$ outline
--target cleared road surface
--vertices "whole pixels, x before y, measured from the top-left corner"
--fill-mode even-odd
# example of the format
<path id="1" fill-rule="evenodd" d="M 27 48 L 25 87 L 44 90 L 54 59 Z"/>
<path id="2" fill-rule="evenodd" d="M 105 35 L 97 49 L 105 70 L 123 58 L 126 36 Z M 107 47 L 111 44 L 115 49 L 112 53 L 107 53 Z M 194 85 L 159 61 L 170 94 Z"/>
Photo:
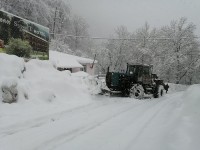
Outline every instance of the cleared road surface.
<path id="1" fill-rule="evenodd" d="M 93 103 L 83 106 L 44 117 L 39 118 L 29 121 L 17 123 L 0 129 L 0 149 L 3 150 L 183 150 L 189 149 L 194 150 L 200 146 L 199 141 L 200 141 L 199 130 L 192 131 L 191 122 L 185 113 L 183 103 L 184 103 L 183 92 L 180 92 L 172 94 L 168 94 L 161 98 L 155 99 L 136 100 L 131 98 L 110 97 L 102 96 L 94 97 Z M 193 134 L 192 132 L 196 132 L 198 134 Z"/>

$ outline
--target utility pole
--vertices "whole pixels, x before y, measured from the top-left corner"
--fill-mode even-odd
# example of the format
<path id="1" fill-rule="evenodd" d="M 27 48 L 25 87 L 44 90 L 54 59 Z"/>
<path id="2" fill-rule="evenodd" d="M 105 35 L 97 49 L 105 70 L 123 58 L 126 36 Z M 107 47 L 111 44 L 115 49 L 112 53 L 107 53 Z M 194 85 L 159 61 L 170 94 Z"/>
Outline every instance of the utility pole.
<path id="1" fill-rule="evenodd" d="M 93 69 L 94 63 L 95 63 L 96 55 L 97 54 L 95 54 L 93 62 L 91 67 L 89 68 Z"/>
<path id="2" fill-rule="evenodd" d="M 57 8 L 56 6 L 56 8 L 54 17 L 53 30 L 53 40 L 55 37 L 55 30 L 56 20 Z"/>
<path id="3" fill-rule="evenodd" d="M 63 13 L 61 11 L 60 12 L 56 6 L 54 17 L 53 20 L 53 32 L 52 30 L 53 34 L 53 39 L 55 38 L 56 32 L 57 20 L 57 18 L 62 26 L 63 21 L 62 23 L 63 19 L 62 21 L 62 15 Z M 58 13 L 57 14 L 57 12 L 58 12 Z"/>

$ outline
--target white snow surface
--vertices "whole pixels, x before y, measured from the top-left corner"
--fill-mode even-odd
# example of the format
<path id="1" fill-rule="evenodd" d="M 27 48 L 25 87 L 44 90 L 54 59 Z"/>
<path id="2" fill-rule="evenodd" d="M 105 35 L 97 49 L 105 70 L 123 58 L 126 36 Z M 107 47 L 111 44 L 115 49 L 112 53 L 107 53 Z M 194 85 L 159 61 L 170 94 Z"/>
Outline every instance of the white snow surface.
<path id="1" fill-rule="evenodd" d="M 61 72 L 55 69 L 50 61 L 32 60 L 26 63 L 24 62 L 22 58 L 5 54 L 0 54 L 0 117 L 0 128 L 17 122 L 31 120 L 31 119 L 49 115 L 54 113 L 88 104 L 91 100 L 90 94 L 87 91 L 87 87 L 84 82 L 82 78 L 73 77 L 69 72 L 65 71 Z M 10 85 L 13 83 L 17 83 L 17 87 L 19 92 L 19 98 L 17 103 L 10 104 L 6 104 L 2 102 L 2 96 L 1 85 Z M 23 74 L 22 72 L 25 66 L 26 70 Z"/>
<path id="2" fill-rule="evenodd" d="M 81 77 L 85 77 L 89 76 L 89 74 L 83 71 L 80 71 L 78 72 L 70 74 L 73 76 Z"/>
<path id="3" fill-rule="evenodd" d="M 75 56 L 71 55 L 56 51 L 49 51 L 49 58 L 52 63 L 53 61 L 53 63 L 56 67 L 67 68 L 83 68 L 83 67 L 77 60 Z"/>
<path id="4" fill-rule="evenodd" d="M 80 77 L 71 75 L 69 72 L 58 72 L 49 61 L 32 60 L 25 64 L 20 58 L 4 54 L 0 54 L 0 84 L 7 82 L 17 82 L 20 95 L 17 103 L 8 104 L 0 102 L 0 149 L 3 150 L 199 150 L 200 146 L 200 127 L 200 85 L 193 85 L 189 87 L 173 84 L 169 84 L 171 89 L 169 93 L 158 99 L 150 99 L 138 100 L 127 97 L 91 96 L 88 91 L 90 84 L 96 84 L 92 77 Z M 25 65 L 26 70 L 23 74 L 21 72 Z M 2 94 L 0 91 L 0 100 Z"/>
<path id="5" fill-rule="evenodd" d="M 52 63 L 53 61 L 53 63 L 56 67 L 69 68 L 83 68 L 82 64 L 92 64 L 93 62 L 94 60 L 87 58 L 80 57 L 72 55 L 71 55 L 64 53 L 56 51 L 54 51 L 50 50 L 49 53 L 49 58 Z M 93 63 L 97 63 L 97 61 L 96 61 Z"/>
<path id="6" fill-rule="evenodd" d="M 9 55 L 2 53 L 0 53 L 0 78 L 1 76 L 0 80 L 3 80 L 1 79 L 5 77 L 18 78 L 16 77 L 21 78 L 22 76 L 22 72 L 24 69 L 24 63 L 23 59 L 18 57 L 14 55 Z"/>

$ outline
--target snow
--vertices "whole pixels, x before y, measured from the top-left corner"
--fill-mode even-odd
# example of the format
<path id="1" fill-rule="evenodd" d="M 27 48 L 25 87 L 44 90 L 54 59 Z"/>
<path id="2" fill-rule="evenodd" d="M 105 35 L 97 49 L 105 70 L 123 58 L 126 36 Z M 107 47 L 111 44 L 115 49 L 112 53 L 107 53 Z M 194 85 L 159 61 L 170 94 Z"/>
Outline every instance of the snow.
<path id="1" fill-rule="evenodd" d="M 169 87 L 169 92 L 174 93 L 174 92 L 183 91 L 187 89 L 189 87 L 187 85 L 183 85 L 179 84 L 168 83 Z M 165 82 L 165 84 L 166 84 L 166 83 Z"/>
<path id="2" fill-rule="evenodd" d="M 50 50 L 49 53 L 49 58 L 52 63 L 53 61 L 53 63 L 56 67 L 67 68 L 83 68 L 82 64 L 92 64 L 93 62 L 94 61 L 92 59 L 80 57 L 72 55 L 71 55 L 64 53 L 56 51 L 54 51 Z M 97 61 L 96 61 L 93 63 L 97 63 Z"/>
<path id="3" fill-rule="evenodd" d="M 71 55 L 55 51 L 49 51 L 49 57 L 50 61 L 52 61 L 56 67 L 67 68 L 83 68 L 83 66 L 79 63 L 78 62 L 74 57 L 75 56 Z"/>
<path id="4" fill-rule="evenodd" d="M 86 77 L 90 75 L 89 74 L 83 71 L 78 71 L 80 72 L 72 73 L 72 76 L 82 77 Z"/>
<path id="5" fill-rule="evenodd" d="M 36 99 L 40 99 L 43 97 L 44 93 L 46 93 L 47 99 L 43 99 L 46 101 L 52 101 L 47 97 L 56 97 L 54 98 L 58 100 L 57 101 L 68 101 L 72 99 L 75 100 L 79 99 L 79 96 L 84 93 L 82 92 L 79 94 L 73 94 L 75 93 L 79 93 L 79 91 L 82 87 L 84 89 L 83 85 L 81 85 L 81 81 L 80 79 L 76 79 L 72 77 L 67 77 L 66 73 L 57 71 L 49 61 L 31 60 L 26 64 L 27 70 L 24 75 L 26 79 L 27 79 L 31 82 L 29 82 L 31 88 L 32 93 L 29 93 Z M 37 90 L 42 88 L 42 91 Z M 36 96 L 38 94 L 39 98 Z"/>
<path id="6" fill-rule="evenodd" d="M 32 60 L 26 63 L 21 58 L 4 54 L 0 54 L 0 85 L 16 83 L 19 93 L 19 100 L 15 103 L 9 104 L 3 103 L 1 98 L 2 94 L 0 92 L 0 149 L 5 150 L 63 150 L 67 149 L 74 150 L 165 150 L 198 150 L 200 146 L 199 140 L 200 138 L 200 132 L 199 128 L 200 122 L 200 85 L 184 86 L 169 83 L 170 88 L 169 93 L 158 99 L 151 99 L 137 100 L 132 98 L 126 97 L 93 96 L 88 93 L 95 89 L 96 81 L 94 77 L 88 76 L 82 72 L 74 74 L 67 71 L 60 72 L 55 69 L 51 61 Z M 26 70 L 23 71 L 25 66 Z"/>
<path id="7" fill-rule="evenodd" d="M 96 59 L 95 61 L 91 59 L 87 58 L 86 58 L 75 56 L 75 57 L 79 63 L 84 64 L 89 64 L 87 63 L 92 64 L 93 62 L 96 63 L 97 63 Z"/>
<path id="8" fill-rule="evenodd" d="M 0 73 L 1 79 L 4 77 L 9 77 L 13 78 L 14 76 L 14 78 L 18 77 L 21 78 L 22 76 L 22 72 L 24 69 L 24 63 L 23 59 L 18 57 L 14 55 L 9 55 L 2 53 L 0 53 Z M 9 58 L 9 59 L 6 58 L 10 57 Z"/>
<path id="9" fill-rule="evenodd" d="M 0 54 L 0 87 L 4 85 L 9 85 L 13 83 L 17 83 L 17 88 L 19 92 L 19 97 L 17 103 L 9 105 L 2 102 L 2 92 L 0 89 L 0 128 L 4 127 L 17 122 L 30 120 L 34 118 L 45 116 L 68 109 L 70 109 L 84 105 L 86 105 L 91 102 L 91 98 L 87 90 L 86 86 L 81 78 L 74 77 L 67 71 L 60 72 L 54 68 L 53 64 L 49 61 L 33 60 L 28 61 L 30 62 L 25 63 L 23 59 L 18 57 L 5 54 Z M 22 72 L 25 66 L 26 71 Z"/>

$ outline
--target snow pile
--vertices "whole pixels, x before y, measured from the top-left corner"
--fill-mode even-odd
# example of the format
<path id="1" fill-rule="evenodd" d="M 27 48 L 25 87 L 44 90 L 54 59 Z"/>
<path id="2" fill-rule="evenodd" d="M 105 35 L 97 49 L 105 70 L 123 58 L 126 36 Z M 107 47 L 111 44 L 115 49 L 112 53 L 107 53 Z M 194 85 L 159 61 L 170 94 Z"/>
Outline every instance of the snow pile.
<path id="1" fill-rule="evenodd" d="M 18 94 L 17 85 L 18 85 L 17 80 L 13 79 L 12 80 L 10 79 L 8 80 L 4 80 L 2 83 L 1 88 L 2 92 L 2 96 L 3 102 L 8 103 L 10 103 L 17 102 L 18 98 Z"/>
<path id="2" fill-rule="evenodd" d="M 81 78 L 76 77 L 83 76 L 88 76 L 88 73 L 80 72 L 76 73 L 71 76 L 71 73 L 67 71 L 61 72 L 55 69 L 50 61 L 32 60 L 26 63 L 25 63 L 23 59 L 16 56 L 9 55 L 5 54 L 0 54 L 0 85 L 8 86 L 7 84 L 11 85 L 12 83 L 16 83 L 18 89 L 21 94 L 25 95 L 24 97 L 27 99 L 39 102 L 51 102 L 55 100 L 64 102 L 72 100 L 80 100 L 80 97 L 89 98 L 89 96 L 85 86 Z M 25 100 L 20 95 L 21 99 L 20 97 L 19 101 Z M 0 96 L 2 97 L 2 92 Z"/>
<path id="3" fill-rule="evenodd" d="M 23 59 L 18 57 L 14 55 L 9 55 L 2 53 L 0 53 L 0 82 L 4 77 L 9 78 L 7 77 L 14 78 L 21 78 L 22 76 L 22 72 L 23 72 L 25 68 L 24 67 L 24 61 Z"/>
<path id="4" fill-rule="evenodd" d="M 87 73 L 82 71 L 78 71 L 80 72 L 72 73 L 70 74 L 74 77 L 79 77 L 87 88 L 90 94 L 92 95 L 96 95 L 101 93 L 102 92 L 101 89 L 101 84 L 100 80 L 98 80 L 95 76 L 91 76 Z"/>
<path id="5" fill-rule="evenodd" d="M 20 121 L 30 120 L 39 116 L 43 116 L 51 114 L 58 112 L 64 111 L 85 105 L 91 104 L 91 97 L 85 84 L 81 77 L 74 76 L 73 77 L 69 71 L 63 71 L 61 72 L 56 69 L 50 61 L 32 60 L 26 63 L 25 63 L 23 59 L 18 57 L 4 54 L 0 54 L 0 87 L 12 85 L 14 83 L 16 83 L 17 92 L 18 92 L 17 98 L 18 98 L 16 103 L 9 104 L 3 103 L 2 90 L 0 90 L 0 127 Z"/>
<path id="6" fill-rule="evenodd" d="M 105 78 L 98 78 L 95 76 L 90 76 L 88 73 L 81 71 L 75 73 L 71 73 L 72 76 L 77 77 L 81 77 L 82 80 L 87 87 L 88 90 L 91 95 L 103 94 L 102 93 L 103 91 L 101 90 L 104 90 L 109 91 L 109 90 L 106 85 Z"/>
<path id="7" fill-rule="evenodd" d="M 94 76 L 86 76 L 88 77 L 84 78 L 84 81 L 88 88 L 88 91 L 89 89 L 91 95 L 103 94 L 108 92 L 110 91 L 106 85 L 106 83 L 105 78 L 101 78 Z"/>
<path id="8" fill-rule="evenodd" d="M 42 100 L 46 102 L 59 101 L 64 101 L 62 102 L 73 100 L 80 100 L 80 97 L 89 98 L 89 95 L 86 94 L 85 87 L 80 78 L 76 78 L 72 76 L 71 75 L 70 77 L 68 72 L 61 72 L 57 71 L 49 61 L 31 60 L 26 64 L 26 68 L 27 68 L 26 72 L 24 73 L 25 79 L 29 81 L 29 88 L 32 90 L 28 93 L 30 93 L 30 97 L 32 97 L 34 101 L 40 101 Z"/>
<path id="9" fill-rule="evenodd" d="M 84 81 L 87 86 L 89 91 L 90 91 L 90 94 L 95 95 L 101 93 L 101 88 L 99 84 L 98 85 L 98 80 L 93 76 L 88 76 L 87 79 L 86 77 Z"/>
<path id="10" fill-rule="evenodd" d="M 23 59 L 18 57 L 14 55 L 9 55 L 2 53 L 0 53 L 0 105 L 2 102 L 4 98 L 6 102 L 9 98 L 11 101 L 12 94 L 11 96 L 9 92 L 10 90 L 13 91 L 16 95 L 16 88 L 20 87 L 18 84 L 18 80 L 21 78 L 23 78 L 23 73 L 25 70 L 25 64 Z M 4 90 L 4 95 L 2 95 L 2 90 Z M 15 98 L 14 102 L 16 100 Z M 12 88 L 15 87 L 14 89 Z"/>

